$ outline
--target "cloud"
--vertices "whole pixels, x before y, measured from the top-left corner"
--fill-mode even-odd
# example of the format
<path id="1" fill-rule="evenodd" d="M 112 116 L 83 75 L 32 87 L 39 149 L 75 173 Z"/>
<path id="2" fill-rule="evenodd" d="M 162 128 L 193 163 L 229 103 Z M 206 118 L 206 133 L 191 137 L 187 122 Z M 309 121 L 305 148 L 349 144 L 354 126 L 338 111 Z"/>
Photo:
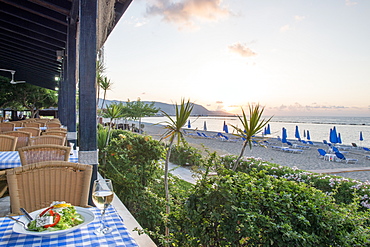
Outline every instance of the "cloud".
<path id="1" fill-rule="evenodd" d="M 288 31 L 292 29 L 290 26 L 290 25 L 287 24 L 287 25 L 282 26 L 280 29 L 281 32 L 284 32 Z"/>
<path id="2" fill-rule="evenodd" d="M 290 112 L 310 112 L 316 110 L 335 110 L 346 109 L 350 109 L 350 107 L 334 105 L 319 105 L 315 103 L 314 103 L 311 105 L 302 105 L 298 103 L 295 103 L 291 105 L 282 105 L 275 107 L 271 107 L 269 108 L 270 110 Z"/>
<path id="3" fill-rule="evenodd" d="M 145 19 L 140 19 L 132 16 L 131 18 L 125 19 L 124 23 L 128 25 L 134 26 L 135 27 L 139 27 L 143 26 L 147 24 L 147 20 Z"/>
<path id="4" fill-rule="evenodd" d="M 235 44 L 228 46 L 228 47 L 230 51 L 238 54 L 242 56 L 243 57 L 250 57 L 257 56 L 257 53 L 252 50 L 244 44 L 240 43 L 235 43 Z"/>
<path id="5" fill-rule="evenodd" d="M 359 4 L 356 2 L 354 2 L 350 0 L 345 0 L 345 4 L 348 6 L 353 6 Z"/>
<path id="6" fill-rule="evenodd" d="M 299 16 L 297 15 L 293 18 L 297 21 L 303 21 L 305 18 L 305 16 Z"/>
<path id="7" fill-rule="evenodd" d="M 154 0 L 151 5 L 148 5 L 146 12 L 148 16 L 162 16 L 164 21 L 177 24 L 177 25 L 189 27 L 195 27 L 194 21 L 197 20 L 216 21 L 222 18 L 230 15 L 231 13 L 228 9 L 221 6 L 222 0 L 182 0 L 178 1 L 168 0 Z"/>

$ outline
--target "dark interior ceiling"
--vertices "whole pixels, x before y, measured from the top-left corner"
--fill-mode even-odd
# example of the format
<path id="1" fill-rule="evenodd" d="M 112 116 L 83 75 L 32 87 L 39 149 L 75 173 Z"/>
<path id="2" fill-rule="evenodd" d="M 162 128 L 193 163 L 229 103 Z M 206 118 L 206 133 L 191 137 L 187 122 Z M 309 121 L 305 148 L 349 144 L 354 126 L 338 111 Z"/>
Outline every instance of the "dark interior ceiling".
<path id="1" fill-rule="evenodd" d="M 58 87 L 54 77 L 61 75 L 62 63 L 57 60 L 56 50 L 65 50 L 67 39 L 67 32 L 68 20 L 78 21 L 78 6 L 79 0 L 0 0 L 0 69 L 16 70 L 14 78 L 17 81 L 23 80 L 31 84 L 51 89 Z M 115 17 L 113 25 L 109 24 L 110 28 L 107 34 L 107 37 L 128 7 L 132 0 L 105 0 L 114 2 L 114 15 Z M 0 71 L 0 75 L 11 78 L 11 73 Z"/>

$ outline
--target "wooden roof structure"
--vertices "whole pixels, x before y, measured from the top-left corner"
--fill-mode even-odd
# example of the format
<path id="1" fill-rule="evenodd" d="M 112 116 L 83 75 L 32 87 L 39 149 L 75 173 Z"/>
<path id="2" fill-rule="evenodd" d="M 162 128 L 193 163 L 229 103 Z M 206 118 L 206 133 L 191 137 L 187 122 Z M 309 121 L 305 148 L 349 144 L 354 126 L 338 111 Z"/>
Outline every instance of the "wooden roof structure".
<path id="1" fill-rule="evenodd" d="M 0 75 L 11 78 L 9 71 L 15 71 L 14 76 L 15 81 L 23 80 L 31 84 L 54 90 L 58 87 L 58 116 L 62 124 L 68 127 L 67 139 L 71 142 L 78 142 L 79 150 L 79 163 L 93 165 L 93 172 L 92 181 L 97 178 L 98 157 L 97 142 L 97 111 L 96 64 L 98 51 L 103 45 L 107 38 L 133 0 L 0 0 Z M 77 89 L 78 87 L 79 108 L 76 101 Z M 77 113 L 79 126 L 77 133 Z M 61 79 L 56 82 L 55 77 L 59 77 Z"/>
<path id="2" fill-rule="evenodd" d="M 66 54 L 68 34 L 68 26 L 79 21 L 79 0 L 0 0 L 0 68 L 16 71 L 15 75 L 15 79 L 25 81 L 28 83 L 54 90 L 58 85 L 58 81 L 55 80 L 56 77 L 61 77 L 63 61 L 57 58 L 57 51 Z M 99 0 L 99 25 L 98 29 L 102 30 L 98 43 L 98 48 L 100 48 L 131 2 L 131 0 Z M 11 78 L 11 74 L 0 70 L 0 75 Z M 91 4 L 96 1 L 90 1 Z"/>

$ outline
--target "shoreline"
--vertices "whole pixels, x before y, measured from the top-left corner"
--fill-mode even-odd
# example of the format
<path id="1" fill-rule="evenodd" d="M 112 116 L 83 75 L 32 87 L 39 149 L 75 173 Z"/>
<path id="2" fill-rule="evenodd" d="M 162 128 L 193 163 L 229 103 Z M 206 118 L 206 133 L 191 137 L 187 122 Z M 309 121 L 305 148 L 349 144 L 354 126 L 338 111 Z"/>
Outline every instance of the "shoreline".
<path id="1" fill-rule="evenodd" d="M 281 142 L 274 138 L 267 139 L 271 144 L 266 148 L 259 146 L 253 146 L 251 150 L 247 147 L 243 156 L 250 157 L 260 158 L 264 161 L 284 166 L 293 167 L 297 167 L 298 169 L 310 171 L 313 170 L 317 170 L 338 169 L 347 168 L 370 167 L 370 160 L 365 157 L 370 154 L 363 150 L 353 148 L 349 146 L 343 146 L 348 148 L 347 153 L 344 154 L 346 158 L 354 158 L 359 160 L 356 164 L 349 164 L 341 162 L 327 161 L 320 158 L 317 149 L 321 148 L 327 151 L 329 146 L 317 142 L 315 146 L 300 143 L 297 145 L 308 146 L 310 149 L 302 149 L 303 153 L 290 153 L 272 149 L 270 145 L 282 146 Z M 220 155 L 238 155 L 240 154 L 243 142 L 241 140 L 235 141 L 223 141 L 219 139 L 198 137 L 197 136 L 189 134 L 185 136 L 186 141 L 192 146 L 201 150 L 203 150 L 202 145 L 203 145 L 212 152 L 215 151 Z M 153 139 L 159 140 L 164 131 L 163 126 L 149 123 L 143 123 L 145 126 L 144 133 L 153 137 Z M 359 172 L 349 172 L 334 174 L 330 174 L 358 180 L 363 182 L 370 181 L 370 171 L 363 171 Z M 217 134 L 217 132 L 207 131 L 198 131 L 210 136 Z M 293 144 L 296 141 L 292 140 Z M 194 132 L 190 130 L 189 133 Z M 231 137 L 230 133 L 228 136 Z"/>

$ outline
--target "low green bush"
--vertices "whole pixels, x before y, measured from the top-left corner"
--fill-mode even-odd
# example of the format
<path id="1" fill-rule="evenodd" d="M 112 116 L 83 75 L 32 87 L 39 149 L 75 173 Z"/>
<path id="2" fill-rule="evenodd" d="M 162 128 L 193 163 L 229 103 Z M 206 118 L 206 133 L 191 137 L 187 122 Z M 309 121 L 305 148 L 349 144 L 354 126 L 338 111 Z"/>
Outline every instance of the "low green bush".
<path id="1" fill-rule="evenodd" d="M 178 227 L 173 229 L 174 245 L 179 246 L 364 246 L 369 244 L 368 212 L 359 214 L 356 210 L 349 207 L 342 207 L 334 203 L 331 197 L 314 188 L 308 186 L 304 184 L 275 178 L 266 174 L 262 171 L 255 171 L 248 174 L 240 172 L 235 173 L 225 170 L 222 175 L 213 177 L 209 179 L 200 181 L 196 186 L 195 192 L 191 194 L 180 213 L 174 214 L 171 220 Z"/>
<path id="2" fill-rule="evenodd" d="M 266 171 L 266 173 L 277 178 L 283 178 L 291 181 L 302 182 L 314 187 L 333 197 L 337 203 L 349 204 L 353 202 L 355 196 L 361 197 L 359 203 L 363 208 L 360 210 L 366 210 L 370 208 L 370 182 L 363 182 L 338 176 L 326 175 L 322 175 L 298 169 L 294 166 L 293 168 L 279 165 L 263 161 L 261 159 L 251 158 L 245 158 L 240 164 L 237 170 L 242 172 L 249 173 L 254 170 L 261 171 L 261 170 Z M 224 168 L 231 169 L 233 163 L 236 159 L 237 156 L 231 155 L 221 157 L 221 159 L 219 167 Z"/>
<path id="3" fill-rule="evenodd" d="M 199 180 L 195 186 L 172 176 L 169 179 L 171 215 L 165 215 L 165 208 L 163 159 L 165 155 L 165 145 L 149 137 L 121 130 L 113 130 L 110 143 L 104 150 L 106 159 L 105 176 L 113 180 L 115 192 L 145 230 L 160 247 L 169 241 L 168 246 L 315 246 L 369 246 L 369 221 L 368 184 L 335 176 L 314 174 L 294 168 L 285 167 L 252 158 L 245 158 L 238 167 L 237 173 L 230 170 L 237 156 L 228 156 L 220 157 L 213 152 L 208 158 L 199 157 L 196 150 L 184 148 L 185 154 L 180 149 L 176 151 L 183 160 L 189 160 L 189 155 L 195 158 L 196 169 Z M 163 235 L 165 225 L 171 229 L 171 239 L 165 240 Z M 208 172 L 216 170 L 219 176 L 207 177 Z"/>
<path id="4" fill-rule="evenodd" d="M 171 151 L 170 162 L 171 162 L 178 165 L 200 166 L 202 162 L 202 156 L 198 149 L 195 148 L 190 146 L 189 145 L 189 144 L 185 142 L 181 145 L 173 145 Z"/>
<path id="5" fill-rule="evenodd" d="M 149 136 L 144 136 L 133 133 L 115 129 L 112 133 L 112 138 L 106 150 L 106 156 L 107 158 L 105 175 L 114 181 L 114 188 L 117 195 L 143 227 L 154 228 L 162 221 L 161 211 L 165 204 L 162 198 L 157 192 L 164 188 L 162 178 L 163 172 L 160 163 L 164 156 L 164 146 L 160 143 Z"/>

